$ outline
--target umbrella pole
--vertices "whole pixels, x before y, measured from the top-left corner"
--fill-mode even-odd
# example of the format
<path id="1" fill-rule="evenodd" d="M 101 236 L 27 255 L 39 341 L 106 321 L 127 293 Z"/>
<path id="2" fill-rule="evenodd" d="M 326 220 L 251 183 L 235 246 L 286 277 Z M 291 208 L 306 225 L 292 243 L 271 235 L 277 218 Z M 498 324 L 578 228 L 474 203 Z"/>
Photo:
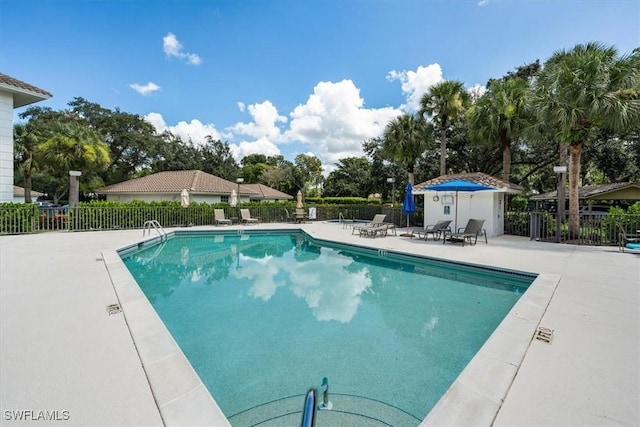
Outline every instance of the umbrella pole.
<path id="1" fill-rule="evenodd" d="M 457 232 L 458 228 L 457 227 L 457 219 L 458 201 L 458 190 L 456 190 L 455 197 L 455 220 L 454 224 L 455 224 L 454 232 Z"/>

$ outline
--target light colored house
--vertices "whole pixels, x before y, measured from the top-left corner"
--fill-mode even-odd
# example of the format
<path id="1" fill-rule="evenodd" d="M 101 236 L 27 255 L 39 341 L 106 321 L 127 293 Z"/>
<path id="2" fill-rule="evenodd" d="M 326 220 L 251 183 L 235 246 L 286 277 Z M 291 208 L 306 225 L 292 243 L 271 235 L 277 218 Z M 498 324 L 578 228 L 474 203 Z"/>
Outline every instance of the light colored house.
<path id="1" fill-rule="evenodd" d="M 13 116 L 13 110 L 36 102 L 48 99 L 52 96 L 49 92 L 4 74 L 0 73 L 0 202 L 13 202 L 14 165 Z"/>
<path id="2" fill-rule="evenodd" d="M 525 189 L 515 184 L 510 183 L 483 173 L 477 172 L 445 175 L 414 185 L 414 194 L 424 196 L 424 225 L 433 224 L 440 220 L 452 220 L 451 229 L 464 227 L 471 218 L 485 220 L 484 227 L 488 237 L 504 234 L 505 195 L 519 193 Z M 492 189 L 472 192 L 460 191 L 439 191 L 426 190 L 430 185 L 460 180 L 481 185 Z"/>
<path id="3" fill-rule="evenodd" d="M 24 191 L 25 191 L 23 187 L 15 186 L 14 184 L 13 189 L 13 200 L 11 200 L 15 203 L 25 203 L 25 198 Z M 32 200 L 35 200 L 43 195 L 44 194 L 33 190 L 31 190 L 31 194 Z"/>
<path id="4" fill-rule="evenodd" d="M 273 201 L 293 198 L 290 196 L 265 186 L 255 187 L 260 184 L 238 184 L 199 170 L 185 170 L 183 171 L 165 171 L 130 180 L 98 189 L 95 193 L 106 195 L 108 201 L 129 202 L 136 200 L 148 202 L 157 201 L 181 201 L 181 193 L 184 188 L 189 192 L 189 202 L 212 203 L 228 202 L 232 191 L 235 190 L 238 194 L 238 203 L 243 203 L 256 200 Z"/>

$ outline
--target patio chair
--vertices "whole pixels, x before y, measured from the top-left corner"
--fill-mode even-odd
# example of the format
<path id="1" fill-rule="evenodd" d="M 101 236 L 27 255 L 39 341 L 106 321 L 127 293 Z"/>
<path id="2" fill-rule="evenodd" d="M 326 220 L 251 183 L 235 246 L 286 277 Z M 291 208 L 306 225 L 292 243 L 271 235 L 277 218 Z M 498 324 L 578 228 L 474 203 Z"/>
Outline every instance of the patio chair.
<path id="1" fill-rule="evenodd" d="M 486 230 L 482 229 L 485 220 L 479 219 L 469 219 L 466 227 L 458 229 L 455 233 L 444 231 L 443 245 L 448 240 L 453 243 L 462 242 L 463 247 L 466 241 L 471 245 L 475 245 L 477 242 L 478 236 L 484 235 L 485 239 L 485 243 L 488 243 L 486 234 Z"/>
<path id="2" fill-rule="evenodd" d="M 439 220 L 436 224 L 432 225 L 427 225 L 425 229 L 417 230 L 415 231 L 419 238 L 423 238 L 428 241 L 428 237 L 431 233 L 434 241 L 438 240 L 447 232 L 451 232 L 450 226 L 451 220 Z"/>
<path id="3" fill-rule="evenodd" d="M 369 222 L 364 224 L 364 225 L 353 226 L 352 229 L 352 234 L 353 234 L 357 231 L 362 234 L 361 229 L 366 229 L 379 226 L 382 225 L 386 217 L 386 214 L 376 214 L 373 219 Z"/>
<path id="4" fill-rule="evenodd" d="M 359 232 L 359 237 L 365 236 L 374 238 L 378 236 L 382 237 L 386 237 L 388 232 L 389 228 L 388 224 L 383 223 L 378 225 L 369 227 L 360 227 Z"/>
<path id="5" fill-rule="evenodd" d="M 222 209 L 214 209 L 214 224 L 217 225 L 223 224 L 226 225 L 231 225 L 233 220 L 225 218 L 224 210 Z"/>
<path id="6" fill-rule="evenodd" d="M 287 224 L 288 223 L 294 223 L 295 221 L 295 217 L 292 215 L 291 214 L 288 209 L 284 208 L 284 210 Z"/>
<path id="7" fill-rule="evenodd" d="M 640 250 L 640 234 L 630 234 L 626 233 L 626 229 L 623 225 L 619 223 L 618 225 L 620 230 L 619 239 L 619 248 L 623 253 L 625 250 L 625 248 L 635 250 Z"/>
<path id="8" fill-rule="evenodd" d="M 240 209 L 241 217 L 243 225 L 244 224 L 258 224 L 260 219 L 252 217 L 251 216 L 249 209 Z"/>

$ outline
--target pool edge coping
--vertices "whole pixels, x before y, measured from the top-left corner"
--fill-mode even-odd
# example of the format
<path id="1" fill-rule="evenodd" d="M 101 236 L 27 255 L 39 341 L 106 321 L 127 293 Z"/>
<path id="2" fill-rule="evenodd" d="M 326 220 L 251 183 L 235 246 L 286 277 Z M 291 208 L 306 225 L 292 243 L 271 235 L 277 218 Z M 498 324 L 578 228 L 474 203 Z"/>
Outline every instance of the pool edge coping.
<path id="1" fill-rule="evenodd" d="M 162 240 L 158 236 L 151 238 L 142 238 L 136 243 L 119 248 L 102 252 L 105 265 L 123 312 L 126 324 L 141 362 L 153 396 L 163 421 L 167 425 L 182 425 L 186 423 L 202 425 L 231 426 L 228 420 L 122 261 L 119 253 Z M 469 424 L 490 426 L 495 419 L 523 360 L 534 339 L 534 335 L 562 276 L 540 273 L 516 303 L 436 404 L 418 426 Z M 348 243 L 316 237 L 302 229 L 288 228 L 268 230 L 287 232 L 300 231 L 312 239 L 353 246 Z M 223 234 L 214 230 L 195 230 L 188 233 L 206 233 Z M 413 253 L 393 249 L 394 253 L 416 257 Z M 169 237 L 183 233 L 169 232 Z M 427 259 L 441 259 L 430 257 L 420 257 Z M 475 266 L 472 262 L 463 264 Z M 500 270 L 508 271 L 499 267 L 493 267 Z M 373 249 L 367 246 L 356 246 Z"/>

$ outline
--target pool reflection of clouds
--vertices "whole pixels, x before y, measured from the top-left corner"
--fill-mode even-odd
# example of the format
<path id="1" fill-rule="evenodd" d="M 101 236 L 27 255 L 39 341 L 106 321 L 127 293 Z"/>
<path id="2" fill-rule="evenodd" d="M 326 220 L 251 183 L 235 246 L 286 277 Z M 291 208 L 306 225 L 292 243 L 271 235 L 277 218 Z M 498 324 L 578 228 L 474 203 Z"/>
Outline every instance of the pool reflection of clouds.
<path id="1" fill-rule="evenodd" d="M 247 261 L 247 266 L 236 271 L 235 276 L 252 280 L 253 284 L 248 292 L 249 295 L 267 301 L 274 295 L 278 288 L 287 285 L 283 282 L 278 282 L 275 278 L 278 273 L 284 272 L 288 273 L 291 291 L 297 296 L 304 299 L 317 321 L 337 321 L 343 323 L 349 323 L 357 312 L 362 294 L 373 285 L 365 269 L 355 272 L 348 272 L 346 267 L 354 262 L 352 258 L 341 255 L 326 256 L 304 262 L 296 262 L 292 257 L 291 251 L 282 258 L 266 257 L 259 259 L 241 256 L 240 262 Z M 327 249 L 321 250 L 326 255 Z"/>

